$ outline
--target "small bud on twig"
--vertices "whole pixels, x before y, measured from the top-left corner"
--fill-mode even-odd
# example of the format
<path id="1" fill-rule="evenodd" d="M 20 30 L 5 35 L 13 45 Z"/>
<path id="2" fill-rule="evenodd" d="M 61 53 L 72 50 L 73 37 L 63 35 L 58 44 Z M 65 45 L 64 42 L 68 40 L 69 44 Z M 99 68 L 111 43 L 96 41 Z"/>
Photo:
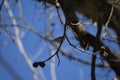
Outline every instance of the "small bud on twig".
<path id="1" fill-rule="evenodd" d="M 58 2 L 56 2 L 56 8 L 60 8 L 60 3 Z"/>

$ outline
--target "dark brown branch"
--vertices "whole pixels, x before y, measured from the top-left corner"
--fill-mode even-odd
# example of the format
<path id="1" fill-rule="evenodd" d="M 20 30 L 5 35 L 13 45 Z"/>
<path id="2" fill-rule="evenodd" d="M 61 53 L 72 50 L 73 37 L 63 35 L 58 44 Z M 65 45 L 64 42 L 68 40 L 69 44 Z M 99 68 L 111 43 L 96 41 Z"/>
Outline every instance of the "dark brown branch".
<path id="1" fill-rule="evenodd" d="M 79 25 L 74 26 L 70 24 L 69 25 L 74 32 L 76 37 L 77 34 L 78 41 L 81 43 L 82 40 L 83 42 L 83 39 L 86 44 L 89 43 L 90 45 L 91 46 L 95 48 L 96 48 L 97 51 L 101 51 L 100 54 L 103 58 L 105 60 L 109 63 L 110 67 L 115 71 L 116 75 L 120 77 L 120 68 L 117 68 L 120 66 L 120 62 L 116 62 L 112 60 L 117 60 L 118 59 L 115 55 L 115 54 L 110 51 L 108 47 L 103 44 L 99 39 L 95 39 L 97 38 L 95 37 L 89 33 L 85 32 L 87 31 L 82 32 L 79 27 Z M 70 6 L 72 6 L 73 5 L 69 2 L 64 2 L 64 0 L 60 0 L 61 2 L 60 1 L 61 7 L 65 15 L 66 20 L 70 23 L 77 23 L 79 21 L 76 15 L 75 14 L 74 8 Z M 103 52 L 102 46 L 103 47 L 104 46 L 105 47 Z M 105 55 L 106 54 L 108 55 Z"/>
<path id="2" fill-rule="evenodd" d="M 86 65 L 89 65 L 89 67 L 92 63 L 88 61 L 86 61 L 76 57 L 75 56 L 70 54 L 66 52 L 62 49 L 60 49 L 60 51 L 62 54 L 63 55 L 68 58 L 75 61 L 82 63 Z M 95 64 L 96 67 L 101 68 L 109 68 L 109 65 L 108 64 L 102 65 L 104 64 Z M 54 43 L 51 44 L 57 49 L 59 47 Z M 50 43 L 52 42 L 48 40 Z"/>
<path id="3" fill-rule="evenodd" d="M 93 63 L 77 58 L 74 56 L 65 52 L 64 50 L 60 49 L 59 51 L 61 52 L 63 55 L 66 56 L 66 57 L 78 62 L 88 65 L 91 65 Z M 49 42 L 57 49 L 58 49 L 58 46 L 52 41 L 51 40 L 45 37 L 43 37 L 42 35 L 39 34 L 39 32 L 37 32 L 37 31 L 31 28 L 31 29 L 28 28 L 22 27 L 23 28 L 30 30 L 31 32 L 35 33 L 39 38 L 41 38 Z M 100 68 L 109 68 L 109 65 L 108 64 L 103 65 L 103 64 L 95 64 L 95 66 Z M 72 43 L 70 43 L 72 45 Z M 20 27 L 21 28 L 21 27 Z M 73 46 L 74 46 L 74 45 Z M 79 50 L 79 49 L 78 49 Z M 88 54 L 89 54 L 89 53 Z"/>
<path id="4" fill-rule="evenodd" d="M 107 46 L 102 43 L 101 40 L 98 39 L 94 36 L 87 32 L 81 27 L 80 28 L 80 24 L 78 25 L 72 25 L 71 23 L 77 24 L 79 21 L 78 17 L 76 16 L 75 11 L 74 4 L 73 6 L 72 0 L 66 1 L 68 0 L 59 0 L 59 2 L 60 4 L 66 19 L 68 23 L 68 24 L 75 34 L 76 39 L 80 42 L 80 44 L 84 49 L 88 44 L 89 42 L 89 46 L 93 46 L 91 47 L 96 48 L 97 51 L 100 51 L 100 54 L 104 60 L 106 60 L 110 66 L 114 71 L 119 78 L 120 76 L 120 67 L 119 69 L 120 65 L 120 62 L 118 62 L 114 61 L 119 59 L 117 58 L 119 57 L 115 56 L 115 53 L 112 53 Z M 103 5 L 108 7 L 106 7 L 108 10 L 103 17 L 107 19 L 107 18 L 109 15 L 106 16 L 106 14 L 109 14 L 111 7 L 110 5 L 106 4 L 106 0 L 100 0 L 104 3 L 101 5 L 105 4 Z M 114 23 L 114 20 L 111 20 L 110 24 L 111 26 L 117 25 Z M 103 20 L 102 24 L 103 24 L 107 21 L 105 19 L 101 19 Z M 115 26 L 116 30 L 118 30 L 118 33 L 120 33 L 119 29 L 120 30 L 117 26 L 116 28 Z M 103 12 L 102 13 L 106 11 L 104 10 L 101 10 L 102 9 L 105 9 L 100 7 L 100 10 Z M 112 14 L 115 15 L 115 14 L 116 13 L 116 15 L 120 15 L 118 14 L 117 13 L 117 12 L 115 12 Z M 100 15 L 102 14 L 100 14 L 99 17 L 101 17 Z M 99 13 L 101 12 L 99 12 L 97 12 Z M 113 23 L 112 25 L 111 24 L 112 23 Z M 98 19 L 99 21 L 99 18 Z"/>
<path id="5" fill-rule="evenodd" d="M 92 55 L 92 59 L 91 70 L 91 80 L 96 80 L 95 69 L 96 65 L 95 67 L 96 59 L 96 55 Z"/>
<path id="6" fill-rule="evenodd" d="M 96 69 L 95 63 L 96 65 L 96 55 L 92 55 L 92 59 L 91 72 L 91 80 L 96 80 L 96 75 L 95 74 L 96 70 L 95 67 Z M 97 34 L 96 35 L 96 39 L 100 40 L 100 38 L 102 30 L 102 24 L 98 24 Z M 94 52 L 98 51 L 97 50 L 96 46 L 93 51 Z"/>

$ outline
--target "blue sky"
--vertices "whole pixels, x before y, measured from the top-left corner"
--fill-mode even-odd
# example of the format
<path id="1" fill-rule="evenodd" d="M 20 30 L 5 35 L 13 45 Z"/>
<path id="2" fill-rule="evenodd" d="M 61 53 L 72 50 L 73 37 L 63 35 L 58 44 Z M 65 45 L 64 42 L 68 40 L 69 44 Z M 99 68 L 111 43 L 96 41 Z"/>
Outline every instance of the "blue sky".
<path id="1" fill-rule="evenodd" d="M 0 61 L 3 61 L 1 62 L 0 63 L 0 76 L 1 80 L 14 80 L 15 77 L 15 79 L 20 77 L 22 80 L 33 80 L 33 77 L 32 72 L 29 67 L 24 58 L 21 54 L 16 45 L 12 41 L 5 33 L 3 30 L 2 33 L 0 35 Z M 50 9 L 43 10 L 44 8 L 43 4 L 39 3 L 39 4 L 32 0 L 20 0 L 22 1 L 23 17 L 32 27 L 38 31 L 39 31 L 40 35 L 44 36 L 46 31 L 46 28 L 50 28 L 51 33 L 53 31 L 54 31 L 52 37 L 51 35 L 51 39 L 53 39 L 62 35 L 63 33 L 63 27 L 60 23 L 58 18 L 57 15 L 56 11 L 54 7 L 52 9 L 52 19 L 50 20 L 49 21 Z M 60 54 L 60 62 L 61 60 L 59 67 L 57 64 L 57 59 L 55 56 L 55 62 L 50 61 L 46 62 L 46 64 L 45 68 L 39 68 L 41 67 L 36 68 L 37 73 L 38 72 L 40 80 L 53 80 L 51 79 L 50 62 L 55 63 L 55 71 L 57 79 L 58 80 L 90 80 L 90 66 L 71 60 Z M 43 39 L 41 39 L 36 35 L 32 32 L 28 30 L 24 29 L 20 29 L 21 33 L 21 37 L 23 33 L 23 37 L 20 38 L 22 41 L 25 49 L 28 55 L 32 62 L 43 60 L 49 57 L 51 53 L 55 52 L 54 51 L 53 49 L 49 49 L 49 47 L 51 47 L 49 42 L 47 42 Z M 71 54 L 77 56 L 75 57 L 81 58 L 90 62 L 91 60 L 91 55 L 86 54 L 74 49 L 70 47 L 68 43 L 65 43 L 68 41 L 65 41 L 62 47 L 62 49 L 67 49 L 65 50 L 69 52 L 72 51 Z M 17 16 L 18 14 L 18 8 L 14 5 L 11 4 L 11 8 L 12 8 L 15 15 Z M 87 29 L 90 33 L 95 34 L 96 30 L 95 28 L 88 27 Z M 101 73 L 105 70 L 97 68 L 96 74 Z M 55 23 L 55 26 L 51 27 L 48 27 L 50 21 Z M 96 80 L 106 80 L 106 78 L 99 78 L 102 76 L 97 76 L 98 79 Z M 5 8 L 4 6 L 2 11 L 3 11 L 6 16 L 7 14 Z M 21 23 L 25 26 L 27 24 L 22 23 L 23 22 L 19 20 L 18 19 L 18 23 Z M 68 31 L 68 32 L 70 36 L 74 34 L 70 31 Z M 3 19 L 6 22 L 10 23 L 9 20 Z M 110 78 L 114 76 L 112 73 Z M 38 54 L 37 58 L 33 56 L 37 55 Z M 12 74 L 17 74 L 15 75 L 10 75 Z"/>

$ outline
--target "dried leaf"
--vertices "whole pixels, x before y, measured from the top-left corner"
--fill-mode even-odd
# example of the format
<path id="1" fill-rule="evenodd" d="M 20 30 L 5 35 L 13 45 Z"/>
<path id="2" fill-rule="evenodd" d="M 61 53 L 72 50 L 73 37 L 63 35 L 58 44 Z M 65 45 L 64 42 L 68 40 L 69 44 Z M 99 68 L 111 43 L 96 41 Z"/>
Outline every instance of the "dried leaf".
<path id="1" fill-rule="evenodd" d="M 58 37 L 52 40 L 58 43 L 61 43 L 63 36 L 59 36 L 61 37 Z"/>

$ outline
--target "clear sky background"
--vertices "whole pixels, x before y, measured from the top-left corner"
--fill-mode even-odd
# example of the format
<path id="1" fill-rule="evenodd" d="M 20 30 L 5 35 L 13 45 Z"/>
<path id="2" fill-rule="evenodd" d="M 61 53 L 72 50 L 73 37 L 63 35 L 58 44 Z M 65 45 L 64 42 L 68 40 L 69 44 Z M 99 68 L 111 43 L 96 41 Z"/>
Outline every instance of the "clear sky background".
<path id="1" fill-rule="evenodd" d="M 33 76 L 32 72 L 29 67 L 26 61 L 16 45 L 8 36 L 4 30 L 4 28 L 1 28 L 0 31 L 0 80 L 33 80 Z M 62 26 L 57 16 L 56 9 L 53 7 L 46 9 L 45 8 L 43 4 L 44 3 L 37 3 L 33 0 L 21 0 L 23 14 L 22 15 L 23 17 L 29 24 L 30 25 L 39 32 L 40 35 L 45 36 L 46 32 L 52 32 L 52 36 L 50 38 L 51 40 L 56 38 L 57 37 L 62 36 L 63 32 L 63 24 Z M 58 67 L 58 61 L 56 57 L 55 58 L 54 60 L 51 60 L 47 62 L 45 68 L 38 67 L 36 70 L 37 71 L 39 76 L 39 80 L 53 80 L 51 76 L 51 74 L 53 70 L 51 72 L 51 65 L 54 64 L 53 67 L 55 64 L 55 73 L 57 80 L 89 80 L 91 79 L 90 74 L 90 66 L 86 65 L 70 59 L 60 54 L 60 64 Z M 31 59 L 32 63 L 33 63 L 36 61 L 44 60 L 48 58 L 51 54 L 55 52 L 55 50 L 49 42 L 44 40 L 44 39 L 38 37 L 37 35 L 30 31 L 24 28 L 20 28 L 20 33 L 21 39 L 23 43 L 25 49 L 29 58 Z M 72 55 L 74 55 L 77 57 L 90 62 L 91 60 L 91 55 L 83 53 L 69 46 L 69 45 L 66 40 L 61 48 Z M 113 72 L 108 68 L 103 69 L 97 68 L 96 74 L 98 74 L 97 78 L 97 80 L 110 80 L 111 77 L 115 76 Z M 10 24 L 11 22 L 6 9 L 4 5 L 1 13 L 1 14 L 5 16 L 2 19 L 4 23 L 8 23 Z M 14 0 L 9 0 L 7 1 L 11 2 L 10 6 L 15 16 L 17 17 L 19 12 L 18 13 L 18 8 L 16 2 L 15 4 Z M 90 33 L 95 34 L 96 32 L 96 28 L 86 25 L 85 26 Z M 26 27 L 26 26 L 25 22 L 18 18 L 19 19 L 16 19 L 18 24 L 21 24 Z M 89 22 L 89 20 L 80 15 L 79 16 L 83 21 L 88 22 Z M 68 34 L 71 38 L 74 37 L 70 35 L 74 35 L 73 34 L 69 28 L 68 33 Z M 13 28 L 11 25 L 8 29 L 13 33 Z M 48 25 L 51 25 L 51 23 L 54 23 L 55 25 L 51 27 Z M 77 42 L 73 40 L 74 43 L 77 44 Z M 105 78 L 105 76 L 107 76 L 110 78 Z M 116 49 L 117 48 L 119 47 L 115 45 Z M 49 31 L 48 31 L 45 29 L 49 29 Z M 102 74 L 99 75 L 99 72 L 100 73 Z M 97 61 L 100 62 L 100 60 Z M 107 69 L 108 71 L 105 70 Z"/>

